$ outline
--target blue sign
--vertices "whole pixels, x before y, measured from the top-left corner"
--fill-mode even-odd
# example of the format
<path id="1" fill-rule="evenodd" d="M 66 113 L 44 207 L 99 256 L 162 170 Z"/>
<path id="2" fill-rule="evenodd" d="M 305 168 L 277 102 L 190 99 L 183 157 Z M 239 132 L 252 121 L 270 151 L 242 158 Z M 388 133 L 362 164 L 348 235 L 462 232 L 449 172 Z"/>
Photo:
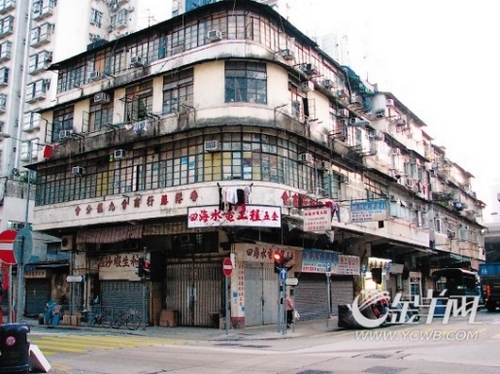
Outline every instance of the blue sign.
<path id="1" fill-rule="evenodd" d="M 366 200 L 368 201 L 356 202 L 351 202 L 350 206 L 351 214 L 351 221 L 354 222 L 382 221 L 388 219 L 388 205 L 387 201 L 383 200 Z"/>
<path id="2" fill-rule="evenodd" d="M 366 271 L 367 269 L 365 264 L 363 264 L 361 268 L 361 272 L 364 274 L 366 274 Z"/>
<path id="3" fill-rule="evenodd" d="M 331 271 L 331 264 L 329 261 L 326 265 L 326 272 L 330 273 Z"/>
<path id="4" fill-rule="evenodd" d="M 280 271 L 279 276 L 280 280 L 281 280 L 285 281 L 287 277 L 287 269 L 285 268 L 281 268 Z"/>

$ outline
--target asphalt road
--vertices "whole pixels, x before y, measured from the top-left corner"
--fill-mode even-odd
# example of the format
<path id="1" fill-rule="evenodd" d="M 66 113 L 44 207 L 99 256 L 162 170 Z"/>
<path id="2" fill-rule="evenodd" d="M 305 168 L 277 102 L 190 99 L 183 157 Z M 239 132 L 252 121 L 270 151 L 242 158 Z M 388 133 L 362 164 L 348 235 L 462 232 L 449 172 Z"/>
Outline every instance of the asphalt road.
<path id="1" fill-rule="evenodd" d="M 417 325 L 401 325 L 371 330 L 338 330 L 325 325 L 325 321 L 297 324 L 295 332 L 291 329 L 285 334 L 276 331 L 276 326 L 231 332 L 228 336 L 223 330 L 178 328 L 170 330 L 160 330 L 153 328 L 135 332 L 104 330 L 85 330 L 33 329 L 29 339 L 40 348 L 52 366 L 50 373 L 61 374 L 106 374 L 201 373 L 205 374 L 248 373 L 281 373 L 304 374 L 355 373 L 396 374 L 499 373 L 500 369 L 500 313 L 479 312 L 475 324 L 470 324 L 467 318 L 455 317 L 445 326 L 439 319 L 429 325 L 422 322 Z"/>

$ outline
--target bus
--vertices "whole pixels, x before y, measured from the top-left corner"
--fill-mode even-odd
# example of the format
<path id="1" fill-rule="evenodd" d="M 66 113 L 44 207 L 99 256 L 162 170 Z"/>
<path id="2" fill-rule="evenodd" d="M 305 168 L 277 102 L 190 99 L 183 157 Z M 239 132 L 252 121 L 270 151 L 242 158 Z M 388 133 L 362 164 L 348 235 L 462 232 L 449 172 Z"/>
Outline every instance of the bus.
<path id="1" fill-rule="evenodd" d="M 443 268 L 433 272 L 432 275 L 434 286 L 434 297 L 441 296 L 447 297 L 454 296 L 480 296 L 478 289 L 479 282 L 478 275 L 474 272 L 469 271 L 458 268 Z M 441 294 L 445 290 L 447 291 L 442 295 Z"/>

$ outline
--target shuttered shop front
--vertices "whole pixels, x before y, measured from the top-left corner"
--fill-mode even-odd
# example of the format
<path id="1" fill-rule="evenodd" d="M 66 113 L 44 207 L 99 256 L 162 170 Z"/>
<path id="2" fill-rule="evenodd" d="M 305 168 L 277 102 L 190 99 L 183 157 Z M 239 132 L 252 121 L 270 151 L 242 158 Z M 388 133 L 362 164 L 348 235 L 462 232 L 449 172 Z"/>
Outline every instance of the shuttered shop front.
<path id="1" fill-rule="evenodd" d="M 277 304 L 278 296 L 278 287 L 277 276 L 274 272 L 274 267 L 272 264 L 258 263 L 251 263 L 245 263 L 245 326 L 255 326 L 276 323 L 278 314 Z"/>
<path id="2" fill-rule="evenodd" d="M 354 281 L 352 276 L 332 276 L 331 282 L 332 312 L 333 316 L 338 314 L 338 305 L 347 304 L 352 304 L 354 295 Z"/>
<path id="3" fill-rule="evenodd" d="M 298 284 L 295 288 L 294 301 L 295 299 L 295 306 L 300 315 L 300 320 L 311 320 L 323 318 L 326 318 L 327 312 L 327 291 L 326 278 L 325 274 L 305 273 L 301 273 L 298 277 Z"/>

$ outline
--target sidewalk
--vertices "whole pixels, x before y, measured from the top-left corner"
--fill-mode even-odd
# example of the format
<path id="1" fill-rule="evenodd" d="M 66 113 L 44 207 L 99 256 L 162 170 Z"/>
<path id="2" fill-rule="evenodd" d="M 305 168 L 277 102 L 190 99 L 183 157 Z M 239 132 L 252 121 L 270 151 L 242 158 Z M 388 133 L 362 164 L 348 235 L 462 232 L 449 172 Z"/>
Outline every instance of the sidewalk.
<path id="1" fill-rule="evenodd" d="M 109 335 L 109 334 L 160 337 L 179 339 L 207 341 L 221 340 L 222 341 L 259 340 L 289 339 L 294 337 L 309 336 L 340 330 L 337 325 L 337 317 L 334 316 L 327 320 L 298 321 L 295 325 L 286 330 L 286 332 L 278 331 L 278 325 L 268 325 L 247 327 L 242 329 L 230 329 L 226 335 L 226 330 L 206 327 L 169 327 L 149 326 L 145 328 L 141 327 L 137 330 L 132 331 L 122 327 L 118 329 L 97 327 L 91 328 L 84 326 L 77 326 L 59 325 L 55 326 L 39 325 L 37 321 L 27 320 L 25 322 L 30 328 L 30 333 L 34 334 L 57 333 L 69 332 L 74 333 L 82 332 Z"/>

